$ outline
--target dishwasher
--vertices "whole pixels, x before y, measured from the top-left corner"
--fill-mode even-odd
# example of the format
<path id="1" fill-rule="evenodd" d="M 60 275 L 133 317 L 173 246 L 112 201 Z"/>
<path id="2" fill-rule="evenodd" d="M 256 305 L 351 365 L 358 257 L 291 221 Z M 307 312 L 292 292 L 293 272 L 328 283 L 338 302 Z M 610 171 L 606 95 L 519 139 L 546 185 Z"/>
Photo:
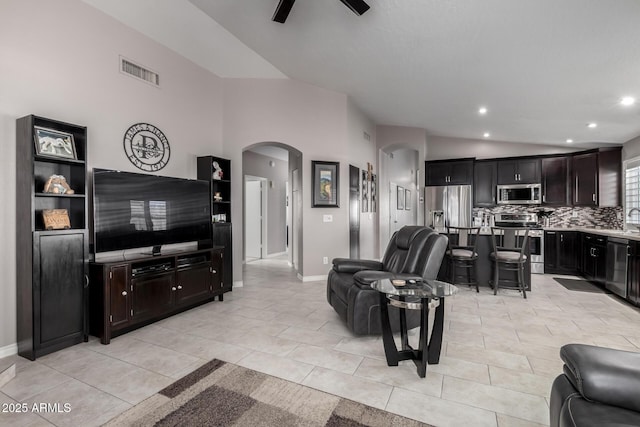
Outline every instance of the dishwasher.
<path id="1" fill-rule="evenodd" d="M 629 247 L 628 240 L 624 239 L 609 237 L 607 244 L 606 263 L 606 276 L 605 287 L 612 292 L 621 297 L 627 298 L 627 272 L 629 253 Z"/>

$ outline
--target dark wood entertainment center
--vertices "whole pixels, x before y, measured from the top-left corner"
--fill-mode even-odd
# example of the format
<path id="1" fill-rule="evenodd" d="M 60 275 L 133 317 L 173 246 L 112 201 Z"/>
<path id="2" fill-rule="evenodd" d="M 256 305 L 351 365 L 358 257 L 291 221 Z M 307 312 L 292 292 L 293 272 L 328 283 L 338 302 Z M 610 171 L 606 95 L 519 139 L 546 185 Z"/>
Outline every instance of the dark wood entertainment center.
<path id="1" fill-rule="evenodd" d="M 90 333 L 101 338 L 101 344 L 109 344 L 111 338 L 150 323 L 215 299 L 223 300 L 223 246 L 190 251 L 183 251 L 155 256 L 141 254 L 132 259 L 125 260 L 120 256 L 116 258 L 107 258 L 90 264 L 90 288 L 89 295 Z"/>

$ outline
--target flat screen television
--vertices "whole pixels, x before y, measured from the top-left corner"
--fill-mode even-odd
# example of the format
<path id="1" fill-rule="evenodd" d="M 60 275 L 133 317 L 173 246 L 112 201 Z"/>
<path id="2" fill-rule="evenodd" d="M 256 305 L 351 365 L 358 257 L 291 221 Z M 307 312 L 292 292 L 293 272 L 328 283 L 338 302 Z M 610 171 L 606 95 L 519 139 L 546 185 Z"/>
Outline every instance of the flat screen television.
<path id="1" fill-rule="evenodd" d="M 183 179 L 102 169 L 93 169 L 93 200 L 94 210 L 93 225 L 94 249 L 95 253 L 138 248 L 153 247 L 153 253 L 159 253 L 161 245 L 197 241 L 211 240 L 211 216 L 209 183 L 207 181 Z"/>

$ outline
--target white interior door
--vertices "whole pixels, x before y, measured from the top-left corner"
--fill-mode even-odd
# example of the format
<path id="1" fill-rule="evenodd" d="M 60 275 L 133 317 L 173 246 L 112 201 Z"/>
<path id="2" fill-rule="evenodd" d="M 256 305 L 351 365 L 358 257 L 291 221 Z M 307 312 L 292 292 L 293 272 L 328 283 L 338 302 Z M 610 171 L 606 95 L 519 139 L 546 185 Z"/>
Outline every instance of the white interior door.
<path id="1" fill-rule="evenodd" d="M 262 182 L 259 180 L 247 180 L 245 184 L 245 260 L 248 262 L 262 257 L 262 239 L 263 231 L 262 220 L 263 216 L 262 195 Z"/>

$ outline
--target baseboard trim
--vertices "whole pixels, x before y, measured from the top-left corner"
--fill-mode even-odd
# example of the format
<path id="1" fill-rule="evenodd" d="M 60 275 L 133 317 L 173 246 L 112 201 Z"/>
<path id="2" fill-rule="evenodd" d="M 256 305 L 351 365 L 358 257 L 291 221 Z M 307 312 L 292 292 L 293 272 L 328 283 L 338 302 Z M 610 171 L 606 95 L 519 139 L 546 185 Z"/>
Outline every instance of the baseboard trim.
<path id="1" fill-rule="evenodd" d="M 329 275 L 324 275 L 306 276 L 302 276 L 298 274 L 298 278 L 304 282 L 319 281 L 326 281 L 328 276 Z"/>
<path id="2" fill-rule="evenodd" d="M 18 350 L 17 343 L 16 343 L 1 347 L 0 348 L 0 358 L 2 358 L 10 356 L 17 354 Z"/>
<path id="3" fill-rule="evenodd" d="M 234 281 L 233 283 L 233 287 L 243 287 L 243 281 Z"/>

